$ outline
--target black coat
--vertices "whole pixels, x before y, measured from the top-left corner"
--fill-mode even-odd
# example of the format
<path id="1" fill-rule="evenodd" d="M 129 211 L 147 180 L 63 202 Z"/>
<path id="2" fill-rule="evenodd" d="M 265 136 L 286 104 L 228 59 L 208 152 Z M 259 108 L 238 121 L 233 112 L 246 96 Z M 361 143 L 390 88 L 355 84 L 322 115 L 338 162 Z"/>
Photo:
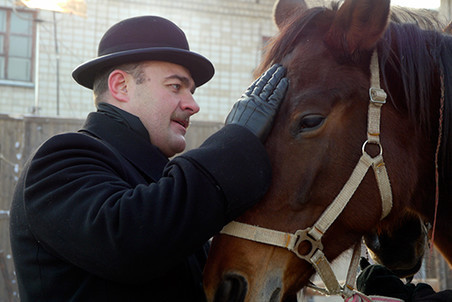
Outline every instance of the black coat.
<path id="1" fill-rule="evenodd" d="M 200 148 L 189 151 L 169 161 L 155 146 L 114 119 L 99 113 L 91 113 L 81 131 L 54 136 L 44 143 L 27 162 L 17 185 L 11 209 L 11 241 L 18 283 L 22 302 L 83 301 L 203 301 L 201 274 L 206 258 L 207 241 L 225 225 L 259 200 L 267 190 L 271 177 L 270 165 L 264 147 L 256 137 L 243 127 L 228 125 L 210 137 Z"/>

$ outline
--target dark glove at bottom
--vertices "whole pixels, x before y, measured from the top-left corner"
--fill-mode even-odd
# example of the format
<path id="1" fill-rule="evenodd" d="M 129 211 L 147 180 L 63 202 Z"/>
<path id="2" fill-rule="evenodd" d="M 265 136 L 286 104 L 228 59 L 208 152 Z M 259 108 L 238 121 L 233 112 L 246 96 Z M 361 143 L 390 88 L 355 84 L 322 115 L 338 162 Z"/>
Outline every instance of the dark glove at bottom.
<path id="1" fill-rule="evenodd" d="M 446 290 L 436 293 L 430 285 L 423 283 L 419 283 L 416 285 L 409 283 L 410 284 L 405 284 L 387 268 L 381 265 L 371 265 L 366 259 L 362 258 L 360 264 L 362 270 L 357 279 L 357 290 L 369 296 L 374 295 L 390 297 L 401 299 L 407 302 L 452 302 L 452 290 Z"/>
<path id="2" fill-rule="evenodd" d="M 365 267 L 359 275 L 357 279 L 357 290 L 367 295 L 374 295 L 392 297 L 404 300 L 405 302 L 410 301 L 414 288 L 414 284 L 405 284 L 387 268 L 381 265 L 370 265 L 366 259 L 362 258 L 361 261 L 361 268 Z"/>

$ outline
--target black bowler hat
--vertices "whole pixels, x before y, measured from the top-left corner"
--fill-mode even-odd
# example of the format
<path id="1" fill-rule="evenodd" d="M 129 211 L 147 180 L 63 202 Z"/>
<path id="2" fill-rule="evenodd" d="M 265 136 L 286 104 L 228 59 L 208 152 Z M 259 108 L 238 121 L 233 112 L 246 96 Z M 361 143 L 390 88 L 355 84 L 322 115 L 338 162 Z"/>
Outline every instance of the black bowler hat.
<path id="1" fill-rule="evenodd" d="M 76 82 L 85 87 L 92 89 L 94 80 L 97 73 L 105 69 L 123 64 L 150 60 L 163 61 L 174 63 L 186 67 L 190 72 L 196 86 L 198 87 L 210 80 L 214 74 L 214 68 L 211 62 L 201 55 L 190 51 L 187 39 L 184 33 L 179 27 L 169 20 L 155 16 L 141 16 L 124 20 L 112 26 L 104 35 L 99 43 L 98 52 L 98 57 L 88 61 L 80 65 L 73 71 L 72 75 Z"/>

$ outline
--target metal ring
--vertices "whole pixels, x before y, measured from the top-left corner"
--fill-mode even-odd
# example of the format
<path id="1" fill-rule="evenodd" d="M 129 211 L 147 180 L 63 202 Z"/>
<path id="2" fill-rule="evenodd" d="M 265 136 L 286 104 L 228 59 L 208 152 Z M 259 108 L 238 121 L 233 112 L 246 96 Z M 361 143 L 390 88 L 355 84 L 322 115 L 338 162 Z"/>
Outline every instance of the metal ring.
<path id="1" fill-rule="evenodd" d="M 377 145 L 379 147 L 380 151 L 379 155 L 378 156 L 382 156 L 383 150 L 382 146 L 380 142 L 371 142 L 368 140 L 367 140 L 363 143 L 362 148 L 362 153 L 365 154 L 366 154 L 372 157 L 373 158 L 377 157 L 377 156 L 373 157 L 367 153 L 365 149 L 368 143 L 371 144 Z"/>

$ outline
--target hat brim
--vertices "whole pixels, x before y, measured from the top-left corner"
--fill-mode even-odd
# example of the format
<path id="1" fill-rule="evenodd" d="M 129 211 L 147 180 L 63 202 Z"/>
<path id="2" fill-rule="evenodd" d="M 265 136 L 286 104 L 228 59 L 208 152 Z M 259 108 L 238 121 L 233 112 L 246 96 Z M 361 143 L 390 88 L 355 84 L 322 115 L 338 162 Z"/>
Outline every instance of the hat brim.
<path id="1" fill-rule="evenodd" d="M 197 88 L 213 78 L 214 72 L 214 68 L 211 62 L 203 56 L 193 52 L 186 50 L 167 47 L 154 47 L 152 48 L 146 48 L 117 52 L 99 57 L 86 62 L 75 68 L 72 74 L 75 81 L 86 88 L 93 89 L 93 83 L 96 75 L 103 69 L 124 64 L 150 60 L 157 61 L 163 61 L 177 64 L 186 67 L 190 72 Z"/>

